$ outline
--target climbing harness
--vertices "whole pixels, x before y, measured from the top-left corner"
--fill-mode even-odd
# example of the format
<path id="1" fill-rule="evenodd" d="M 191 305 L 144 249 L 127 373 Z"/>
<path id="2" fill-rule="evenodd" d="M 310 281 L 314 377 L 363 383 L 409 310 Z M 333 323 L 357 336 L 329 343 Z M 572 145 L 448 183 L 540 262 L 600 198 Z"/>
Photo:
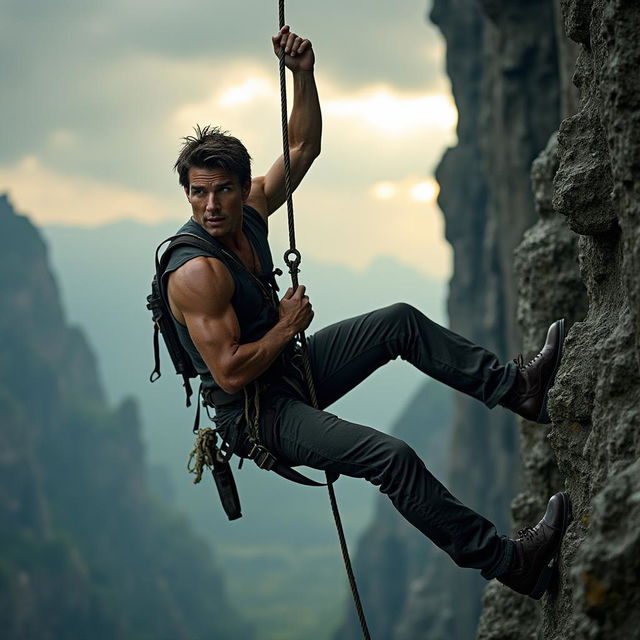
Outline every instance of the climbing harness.
<path id="1" fill-rule="evenodd" d="M 281 117 L 284 169 L 289 238 L 289 248 L 284 255 L 284 259 L 289 271 L 294 292 L 298 286 L 298 277 L 301 255 L 296 247 L 294 214 L 291 181 L 291 173 L 289 143 L 287 96 L 285 66 L 285 54 L 284 47 L 280 47 L 279 66 L 281 105 Z M 370 640 L 370 635 L 353 571 L 331 476 L 327 473 L 327 487 L 332 511 L 336 527 L 344 563 L 361 628 L 365 640 Z M 301 331 L 297 338 L 300 345 L 304 372 L 313 408 L 319 408 L 310 362 L 306 340 L 305 332 Z M 285 0 L 279 0 L 279 30 L 285 26 Z"/>

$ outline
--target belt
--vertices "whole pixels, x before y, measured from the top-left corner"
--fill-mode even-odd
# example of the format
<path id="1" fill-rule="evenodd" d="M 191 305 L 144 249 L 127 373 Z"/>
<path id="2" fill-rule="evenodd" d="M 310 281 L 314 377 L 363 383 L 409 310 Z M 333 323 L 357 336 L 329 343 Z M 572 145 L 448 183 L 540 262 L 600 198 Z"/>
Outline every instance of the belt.
<path id="1" fill-rule="evenodd" d="M 229 394 L 223 391 L 222 389 L 214 387 L 207 387 L 202 389 L 203 404 L 212 407 L 220 407 L 235 404 L 242 404 L 243 400 L 243 393 L 239 392 L 235 394 Z"/>

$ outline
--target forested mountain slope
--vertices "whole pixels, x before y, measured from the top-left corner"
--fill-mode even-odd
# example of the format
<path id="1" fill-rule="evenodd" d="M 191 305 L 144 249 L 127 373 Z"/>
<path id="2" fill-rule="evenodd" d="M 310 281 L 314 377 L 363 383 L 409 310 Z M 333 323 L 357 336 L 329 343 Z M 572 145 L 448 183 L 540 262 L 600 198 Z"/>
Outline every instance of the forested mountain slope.
<path id="1" fill-rule="evenodd" d="M 3 444 L 0 456 L 0 635 L 8 640 L 54 640 L 86 638 L 110 640 L 234 639 L 251 637 L 251 632 L 235 613 L 225 595 L 221 573 L 215 567 L 211 556 L 182 519 L 155 503 L 146 485 L 145 458 L 136 403 L 127 399 L 114 409 L 107 405 L 92 350 L 80 330 L 68 324 L 48 262 L 47 249 L 40 235 L 27 218 L 16 214 L 6 196 L 0 196 L 0 235 L 3 239 L 0 266 L 0 436 Z"/>

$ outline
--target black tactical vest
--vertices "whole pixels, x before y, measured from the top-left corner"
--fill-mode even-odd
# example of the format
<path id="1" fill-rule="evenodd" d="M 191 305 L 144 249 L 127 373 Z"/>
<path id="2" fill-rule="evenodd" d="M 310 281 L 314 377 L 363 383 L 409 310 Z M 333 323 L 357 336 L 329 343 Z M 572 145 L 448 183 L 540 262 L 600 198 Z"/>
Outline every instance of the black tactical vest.
<path id="1" fill-rule="evenodd" d="M 261 215 L 251 207 L 243 205 L 243 231 L 256 252 L 261 268 L 261 273 L 257 276 L 251 273 L 231 250 L 210 235 L 199 225 L 191 219 L 182 226 L 176 234 L 187 233 L 196 235 L 214 244 L 218 250 L 217 253 L 233 277 L 235 289 L 231 302 L 240 326 L 240 343 L 254 342 L 262 338 L 277 322 L 279 318 L 277 287 L 274 276 L 274 265 L 267 239 L 267 226 Z M 174 316 L 173 320 L 181 343 L 192 359 L 194 366 L 200 377 L 205 390 L 214 389 L 217 397 L 224 397 L 224 393 L 214 379 L 192 341 L 186 326 L 177 321 Z M 214 257 L 197 247 L 184 245 L 173 248 L 167 266 L 162 276 L 162 287 L 166 299 L 166 289 L 168 275 L 192 259 L 199 256 Z M 227 394 L 229 402 L 234 397 Z"/>

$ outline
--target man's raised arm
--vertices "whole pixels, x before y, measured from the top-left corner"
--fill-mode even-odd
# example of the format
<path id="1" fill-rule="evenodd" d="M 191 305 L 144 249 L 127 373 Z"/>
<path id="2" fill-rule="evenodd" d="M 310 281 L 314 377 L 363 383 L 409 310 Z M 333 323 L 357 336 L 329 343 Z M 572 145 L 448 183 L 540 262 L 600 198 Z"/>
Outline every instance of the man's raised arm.
<path id="1" fill-rule="evenodd" d="M 314 75 L 315 55 L 310 41 L 302 38 L 291 32 L 287 25 L 272 39 L 275 54 L 279 56 L 281 48 L 285 49 L 285 65 L 292 71 L 294 91 L 293 105 L 289 121 L 289 140 L 291 167 L 291 181 L 292 189 L 296 188 L 320 152 L 321 146 L 322 121 L 320 105 Z M 253 179 L 251 192 L 247 203 L 255 208 L 264 216 L 268 216 L 279 208 L 286 200 L 283 156 L 280 156 L 265 175 Z"/>

